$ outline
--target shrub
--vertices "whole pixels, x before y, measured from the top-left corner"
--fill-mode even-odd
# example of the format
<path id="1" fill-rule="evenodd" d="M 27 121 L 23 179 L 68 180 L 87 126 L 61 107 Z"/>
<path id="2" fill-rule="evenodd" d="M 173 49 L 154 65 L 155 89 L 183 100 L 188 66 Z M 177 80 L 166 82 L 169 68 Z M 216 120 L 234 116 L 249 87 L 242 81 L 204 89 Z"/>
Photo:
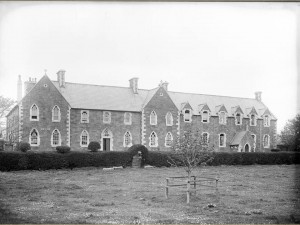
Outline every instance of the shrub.
<path id="1" fill-rule="evenodd" d="M 92 151 L 93 152 L 95 152 L 99 150 L 100 148 L 100 143 L 96 141 L 91 141 L 88 146 L 88 149 Z"/>
<path id="2" fill-rule="evenodd" d="M 26 152 L 31 149 L 31 147 L 29 143 L 25 142 L 24 142 L 17 143 L 17 147 L 16 145 L 17 150 L 22 152 Z"/>
<path id="3" fill-rule="evenodd" d="M 132 146 L 128 149 L 129 155 L 130 153 L 131 158 L 137 154 L 139 153 L 137 152 L 141 152 L 142 156 L 142 165 L 144 165 L 146 163 L 148 155 L 148 150 L 144 145 L 138 144 L 136 144 Z"/>
<path id="4" fill-rule="evenodd" d="M 69 150 L 71 150 L 69 146 L 57 146 L 56 149 L 58 153 L 67 153 L 71 151 Z"/>

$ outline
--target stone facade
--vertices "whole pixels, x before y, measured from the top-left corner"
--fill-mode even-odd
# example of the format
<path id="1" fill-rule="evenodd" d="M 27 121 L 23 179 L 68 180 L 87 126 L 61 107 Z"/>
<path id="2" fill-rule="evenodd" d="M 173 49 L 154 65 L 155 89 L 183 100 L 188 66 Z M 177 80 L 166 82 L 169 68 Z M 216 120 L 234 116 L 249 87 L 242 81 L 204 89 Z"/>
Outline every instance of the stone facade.
<path id="1" fill-rule="evenodd" d="M 269 151 L 276 146 L 276 119 L 261 102 L 261 94 L 258 99 L 240 100 L 244 105 L 250 103 L 242 109 L 235 103 L 234 107 L 229 108 L 219 104 L 210 112 L 208 122 L 203 121 L 201 112 L 194 103 L 190 104 L 188 100 L 193 98 L 185 93 L 168 92 L 168 83 L 161 83 L 156 89 L 148 90 L 138 89 L 138 78 L 130 79 L 130 84 L 129 88 L 124 88 L 75 84 L 65 82 L 65 71 L 58 71 L 58 81 L 51 81 L 46 74 L 31 87 L 29 91 L 7 116 L 7 138 L 12 132 L 15 137 L 15 141 L 22 141 L 31 142 L 32 131 L 36 130 L 38 137 L 38 143 L 32 145 L 32 150 L 53 150 L 55 147 L 53 139 L 55 129 L 59 134 L 59 145 L 68 145 L 74 150 L 86 151 L 88 142 L 97 140 L 101 145 L 101 150 L 123 151 L 133 144 L 142 144 L 151 150 L 167 151 L 172 149 L 166 140 L 171 137 L 173 141 L 186 130 L 208 134 L 208 146 L 216 151 L 245 151 L 246 147 L 253 151 Z M 253 107 L 252 102 L 256 107 L 256 111 L 261 110 L 255 126 L 251 126 L 249 113 L 245 113 L 245 107 L 249 108 Z M 238 148 L 232 147 L 232 142 L 240 133 L 247 131 L 246 135 L 241 138 Z M 217 110 L 226 110 L 226 124 L 220 124 Z M 126 94 L 128 102 L 122 101 L 114 106 L 109 100 L 118 98 L 118 93 L 121 99 Z M 53 110 L 56 105 L 59 109 L 60 121 L 53 121 Z M 34 104 L 38 109 L 38 119 L 32 119 L 31 110 Z M 234 112 L 243 112 L 241 124 L 237 125 Z M 99 99 L 108 98 L 101 104 L 94 107 L 94 95 Z M 190 121 L 185 121 L 184 114 L 186 109 L 190 110 L 192 116 Z M 270 125 L 265 127 L 263 117 L 267 113 L 270 117 Z M 220 133 L 225 135 L 225 145 L 220 147 Z M 90 101 L 90 106 L 86 105 L 85 99 L 80 101 L 82 93 L 87 94 L 86 101 Z M 88 122 L 81 121 L 83 111 L 88 114 Z M 269 136 L 269 145 L 265 147 L 264 140 L 265 135 Z M 155 114 L 156 121 L 151 124 L 149 118 Z M 87 133 L 87 143 L 83 142 L 83 132 Z M 187 96 L 184 103 L 178 99 L 182 95 Z M 167 115 L 171 115 L 171 124 L 167 124 Z M 113 90 L 106 97 L 103 90 Z M 89 86 L 93 91 L 93 96 L 88 94 Z M 205 100 L 199 100 L 198 104 L 203 106 Z M 104 114 L 109 116 L 109 122 L 105 121 Z M 130 114 L 130 123 L 124 119 Z M 201 109 L 210 110 L 207 104 Z M 130 143 L 126 146 L 125 134 Z M 226 100 L 228 105 L 232 99 L 224 98 Z M 231 108 L 239 109 L 233 112 Z M 78 92 L 78 97 L 74 96 Z M 81 89 L 85 91 L 80 93 Z M 123 104 L 124 108 L 119 106 Z"/>

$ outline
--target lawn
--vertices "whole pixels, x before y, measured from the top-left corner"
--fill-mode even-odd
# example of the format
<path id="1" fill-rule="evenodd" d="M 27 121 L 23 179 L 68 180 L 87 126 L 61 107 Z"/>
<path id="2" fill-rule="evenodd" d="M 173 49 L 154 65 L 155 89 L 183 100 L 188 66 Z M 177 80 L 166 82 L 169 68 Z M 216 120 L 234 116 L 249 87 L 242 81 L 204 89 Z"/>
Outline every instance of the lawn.
<path id="1" fill-rule="evenodd" d="M 219 177 L 219 194 L 208 188 L 197 192 L 197 194 L 192 196 L 190 205 L 186 205 L 186 195 L 183 189 L 171 189 L 169 199 L 165 198 L 164 193 L 165 177 L 184 175 L 183 168 L 157 168 L 139 169 L 127 168 L 122 170 L 104 171 L 100 168 L 81 168 L 70 170 L 27 171 L 5 172 L 0 172 L 0 223 L 127 223 L 161 223 L 165 224 L 186 223 L 260 223 L 293 223 L 292 219 L 299 207 L 299 178 L 295 172 L 300 169 L 300 165 L 256 165 L 252 166 L 226 166 L 206 167 L 195 171 L 196 175 Z M 207 207 L 211 203 L 215 207 Z"/>

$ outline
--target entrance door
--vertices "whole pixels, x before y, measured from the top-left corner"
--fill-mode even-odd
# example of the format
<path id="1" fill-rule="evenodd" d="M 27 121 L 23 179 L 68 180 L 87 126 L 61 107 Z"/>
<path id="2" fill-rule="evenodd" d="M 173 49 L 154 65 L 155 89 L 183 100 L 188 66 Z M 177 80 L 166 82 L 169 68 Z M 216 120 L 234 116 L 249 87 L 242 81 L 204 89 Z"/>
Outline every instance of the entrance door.
<path id="1" fill-rule="evenodd" d="M 103 150 L 106 151 L 110 151 L 110 138 L 103 138 Z"/>
<path id="2" fill-rule="evenodd" d="M 245 146 L 245 152 L 249 152 L 249 145 L 247 143 Z"/>

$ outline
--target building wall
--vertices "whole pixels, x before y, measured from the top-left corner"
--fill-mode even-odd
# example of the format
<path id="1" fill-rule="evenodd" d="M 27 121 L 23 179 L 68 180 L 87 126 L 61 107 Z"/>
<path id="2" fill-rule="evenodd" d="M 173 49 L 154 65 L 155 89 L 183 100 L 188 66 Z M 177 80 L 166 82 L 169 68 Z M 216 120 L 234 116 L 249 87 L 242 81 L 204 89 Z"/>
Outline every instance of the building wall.
<path id="1" fill-rule="evenodd" d="M 84 109 L 71 109 L 71 148 L 75 150 L 87 150 L 86 146 L 82 148 L 80 145 L 80 136 L 83 130 L 86 130 L 89 134 L 89 141 L 97 141 L 101 143 L 101 135 L 104 129 L 107 128 L 110 130 L 113 136 L 111 142 L 113 151 L 123 151 L 129 148 L 123 146 L 124 136 L 125 132 L 128 131 L 132 134 L 132 144 L 140 144 L 141 136 L 141 113 L 137 112 L 130 112 L 132 115 L 132 124 L 128 125 L 124 124 L 124 112 L 115 111 L 111 111 L 111 123 L 107 124 L 103 122 L 103 110 L 89 110 L 89 123 L 81 123 L 81 111 Z"/>
<path id="2" fill-rule="evenodd" d="M 165 137 L 168 132 L 172 132 L 173 140 L 177 137 L 178 125 L 176 125 L 178 122 L 178 112 L 177 108 L 163 87 L 160 87 L 157 91 L 152 98 L 144 108 L 145 122 L 144 120 L 145 126 L 145 138 L 144 143 L 146 147 L 150 150 L 158 150 L 167 151 L 172 149 L 165 146 Z M 150 135 L 153 131 L 157 134 L 158 138 L 158 147 L 149 147 L 150 140 L 149 139 Z M 157 115 L 157 125 L 150 125 L 150 115 L 152 111 L 155 111 Z M 173 126 L 166 126 L 166 115 L 168 112 L 172 112 L 173 122 Z"/>
<path id="3" fill-rule="evenodd" d="M 61 145 L 68 145 L 67 122 L 68 104 L 66 101 L 49 79 L 47 76 L 44 76 L 28 94 L 22 99 L 23 112 L 22 141 L 29 142 L 29 137 L 30 133 L 33 128 L 37 129 L 40 137 L 40 144 L 37 148 L 32 146 L 32 150 L 52 150 L 51 143 L 51 136 L 54 129 L 58 129 L 61 135 Z M 39 121 L 30 121 L 30 109 L 33 104 L 37 104 L 39 111 Z M 60 122 L 52 122 L 52 109 L 56 104 L 60 109 L 61 114 L 61 118 Z"/>

